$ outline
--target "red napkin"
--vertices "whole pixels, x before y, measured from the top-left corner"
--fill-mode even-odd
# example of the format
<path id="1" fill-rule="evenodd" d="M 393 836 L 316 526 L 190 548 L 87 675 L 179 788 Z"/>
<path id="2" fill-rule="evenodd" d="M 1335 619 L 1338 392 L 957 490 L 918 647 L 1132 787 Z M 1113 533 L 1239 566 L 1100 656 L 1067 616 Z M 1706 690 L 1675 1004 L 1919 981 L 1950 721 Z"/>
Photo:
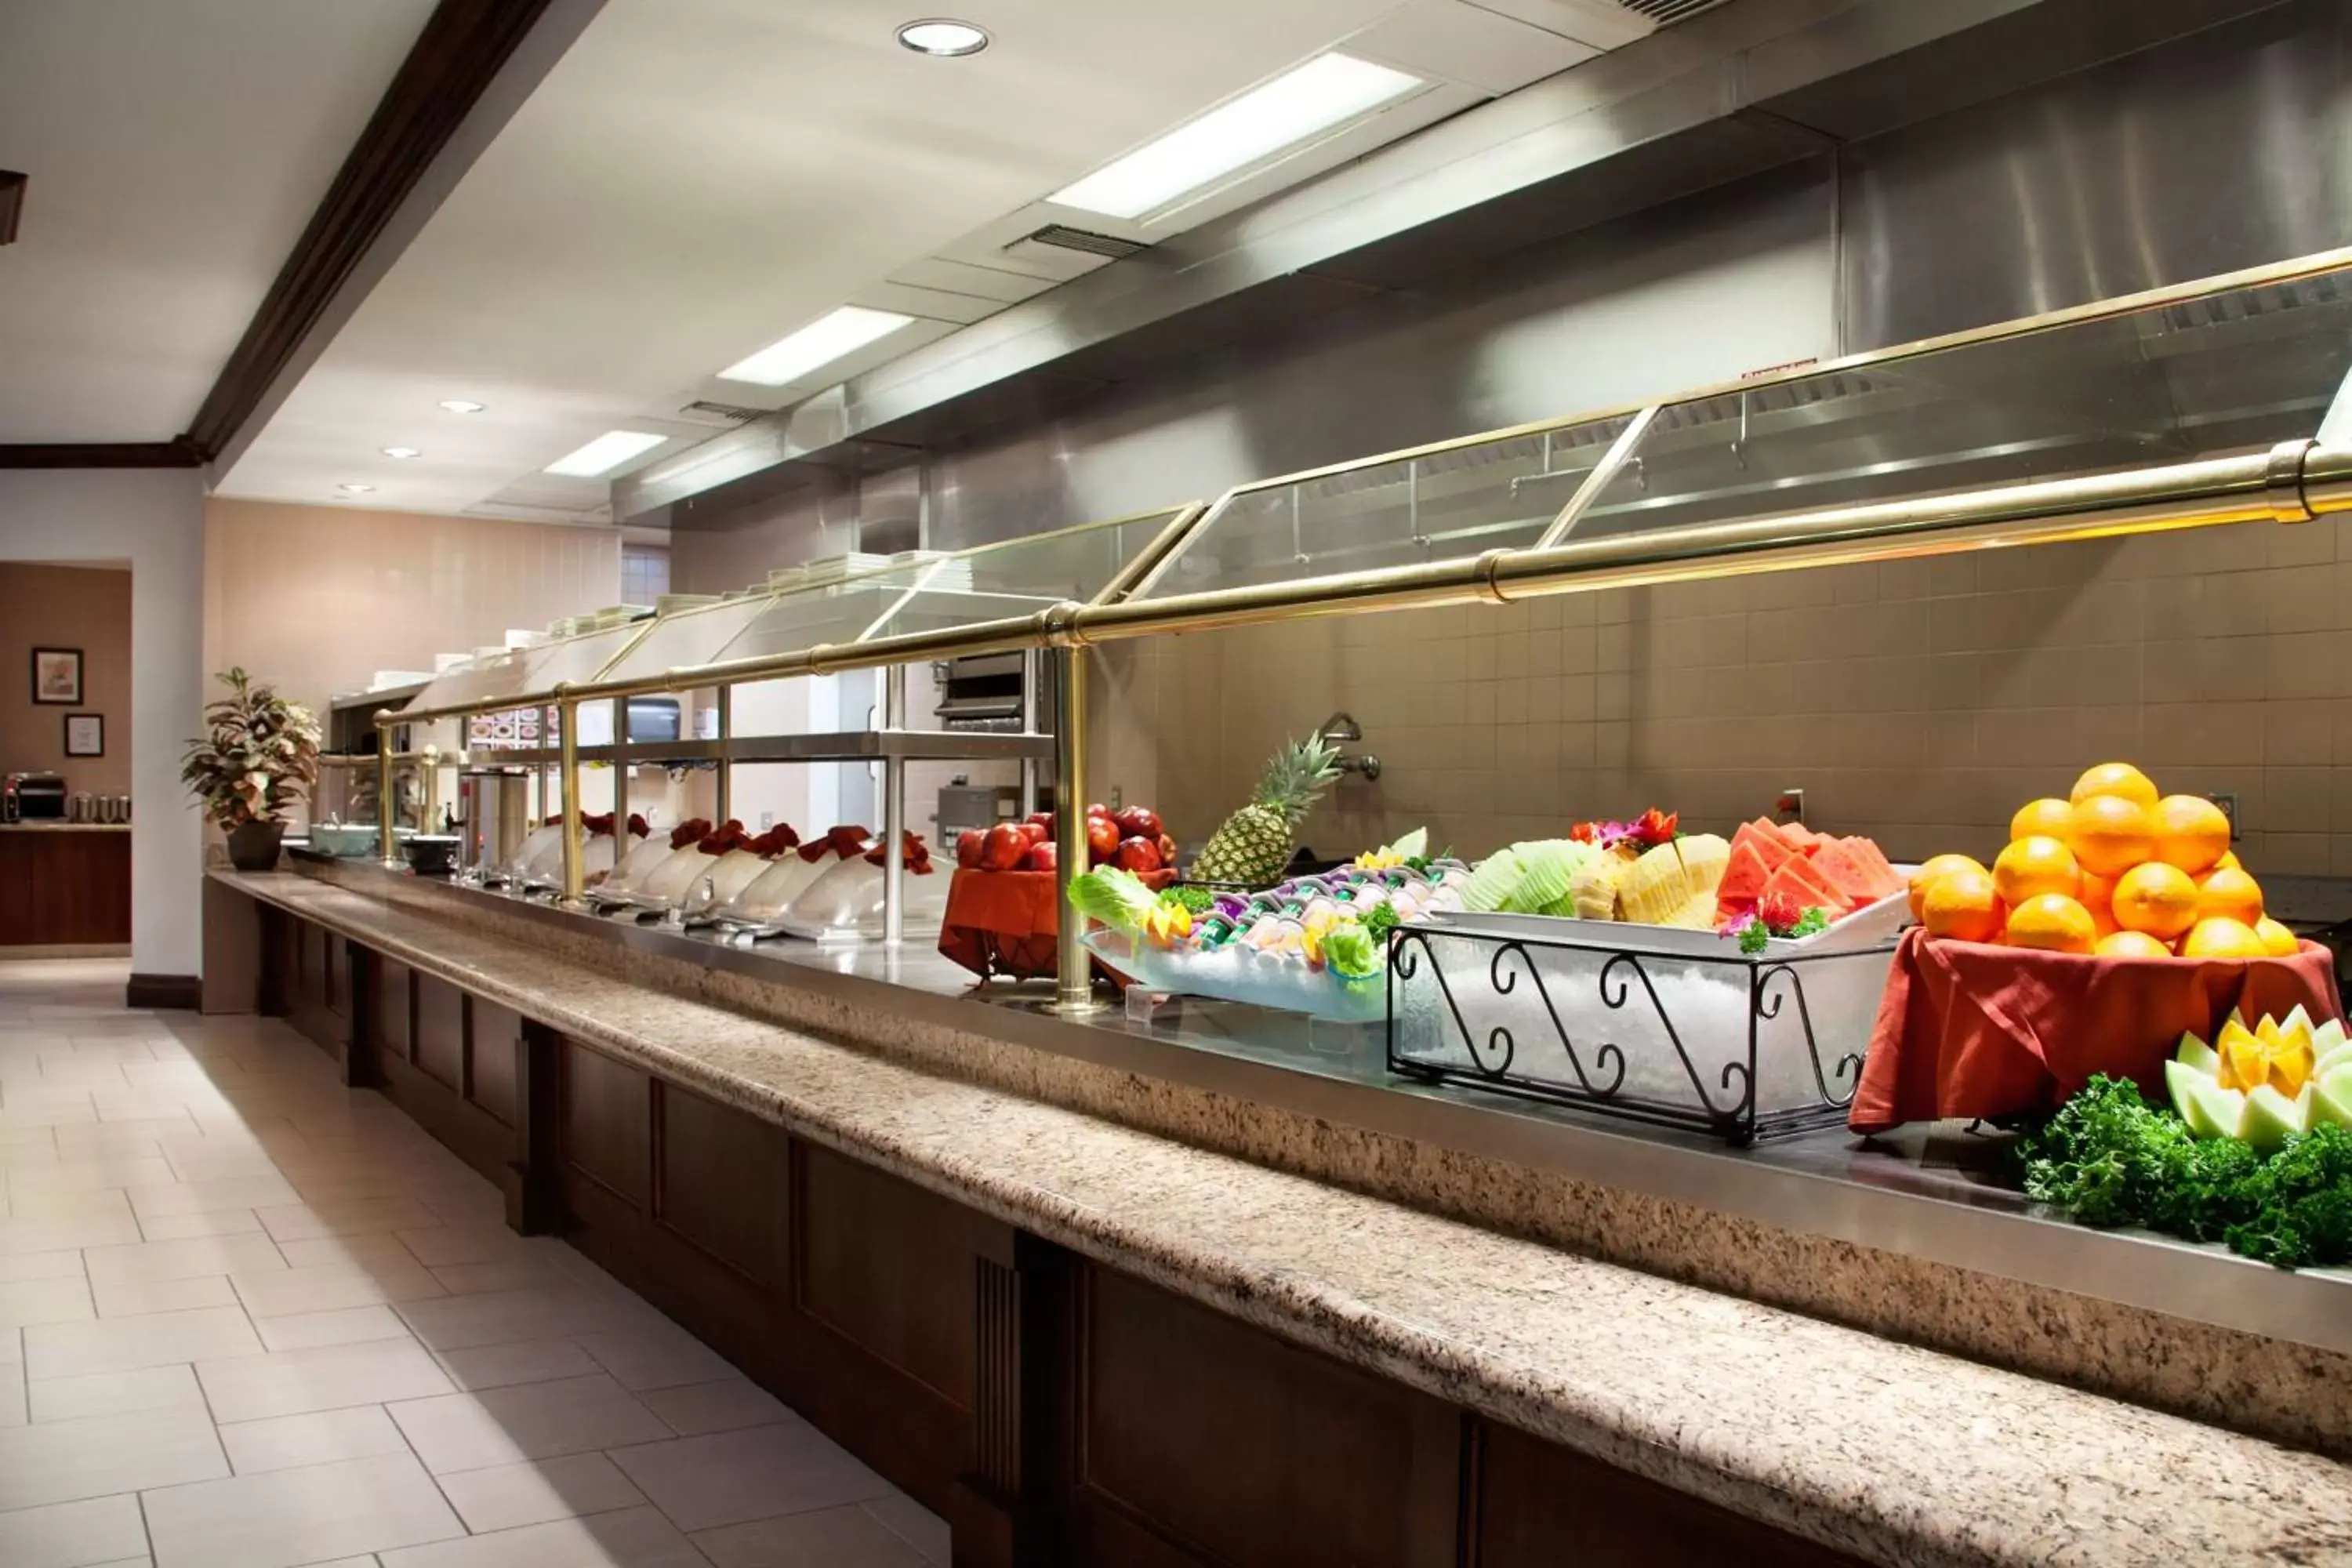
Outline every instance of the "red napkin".
<path id="1" fill-rule="evenodd" d="M 1897 950 L 1849 1120 L 1850 1130 L 1868 1134 L 1916 1120 L 1986 1117 L 2053 1109 L 2100 1073 L 2133 1079 L 2152 1094 L 2163 1093 L 2162 1068 L 2185 1031 L 2210 1042 L 2234 1006 L 2251 1022 L 2303 1005 L 2315 1021 L 2343 1016 L 2328 949 L 2305 941 L 2294 957 L 2244 960 L 2147 959 L 2065 954 L 1930 938 L 1914 927 Z"/>

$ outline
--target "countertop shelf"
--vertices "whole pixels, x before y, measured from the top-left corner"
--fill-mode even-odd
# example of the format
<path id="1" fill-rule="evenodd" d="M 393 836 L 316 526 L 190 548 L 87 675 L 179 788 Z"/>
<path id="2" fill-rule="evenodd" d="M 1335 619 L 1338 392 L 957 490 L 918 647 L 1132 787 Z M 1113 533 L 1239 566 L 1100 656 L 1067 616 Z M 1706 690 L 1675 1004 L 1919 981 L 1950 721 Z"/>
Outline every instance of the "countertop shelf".
<path id="1" fill-rule="evenodd" d="M 132 825 L 127 823 L 80 823 L 56 821 L 0 823 L 0 832 L 51 834 L 59 833 L 129 833 Z"/>

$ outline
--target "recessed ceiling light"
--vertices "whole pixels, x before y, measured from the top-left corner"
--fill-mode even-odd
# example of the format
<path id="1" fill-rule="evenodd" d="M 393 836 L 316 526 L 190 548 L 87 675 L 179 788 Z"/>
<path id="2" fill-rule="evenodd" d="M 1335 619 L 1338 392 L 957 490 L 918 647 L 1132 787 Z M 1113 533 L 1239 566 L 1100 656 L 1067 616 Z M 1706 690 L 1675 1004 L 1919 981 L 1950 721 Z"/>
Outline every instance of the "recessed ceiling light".
<path id="1" fill-rule="evenodd" d="M 337 488 L 343 492 L 352 494 L 362 494 L 373 492 L 375 487 L 366 483 L 347 482 L 339 484 Z"/>
<path id="2" fill-rule="evenodd" d="M 471 400 L 452 398 L 439 401 L 438 406 L 446 411 L 459 414 L 478 414 L 486 411 L 486 405 Z"/>
<path id="3" fill-rule="evenodd" d="M 897 31 L 898 40 L 908 49 L 933 57 L 956 58 L 976 54 L 989 46 L 991 37 L 984 29 L 967 22 L 943 18 L 925 18 L 903 24 Z"/>
<path id="4" fill-rule="evenodd" d="M 587 478 L 598 477 L 663 444 L 668 437 L 663 435 L 625 430 L 610 431 L 545 468 L 544 473 Z"/>
<path id="5" fill-rule="evenodd" d="M 1054 204 L 1124 218 L 1140 217 L 1196 189 L 1412 93 L 1425 85 L 1421 78 L 1342 54 L 1327 53 L 1216 108 L 1047 197 Z"/>
<path id="6" fill-rule="evenodd" d="M 719 373 L 719 378 L 772 386 L 788 384 L 908 324 L 914 318 L 895 312 L 845 305 L 754 354 Z"/>
<path id="7" fill-rule="evenodd" d="M 383 455 L 397 459 L 413 459 L 422 456 L 421 450 L 413 447 L 395 446 L 380 448 Z"/>

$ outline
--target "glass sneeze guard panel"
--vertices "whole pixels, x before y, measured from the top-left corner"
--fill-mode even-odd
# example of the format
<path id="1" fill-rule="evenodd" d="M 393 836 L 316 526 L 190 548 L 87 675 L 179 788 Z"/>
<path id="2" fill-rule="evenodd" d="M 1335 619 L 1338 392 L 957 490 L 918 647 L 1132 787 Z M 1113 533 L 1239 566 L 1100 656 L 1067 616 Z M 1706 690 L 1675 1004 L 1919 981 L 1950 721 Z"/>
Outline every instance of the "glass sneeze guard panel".
<path id="1" fill-rule="evenodd" d="M 1631 421 L 1631 413 L 1496 434 L 1261 484 L 1227 494 L 1134 596 L 1144 599 L 1316 578 L 1348 573 L 1471 559 L 1494 549 L 1524 548 L 1537 542 Z"/>
<path id="2" fill-rule="evenodd" d="M 517 648 L 451 668 L 426 684 L 406 706 L 419 712 L 501 700 L 528 693 L 531 689 L 527 682 L 527 657 L 533 649 Z"/>
<path id="3" fill-rule="evenodd" d="M 670 669 L 710 663 L 737 634 L 773 603 L 773 595 L 755 595 L 679 610 L 657 618 L 619 661 L 604 670 L 600 679 L 607 680 L 635 680 L 659 678 Z"/>
<path id="4" fill-rule="evenodd" d="M 527 657 L 526 690 L 550 693 L 557 684 L 581 685 L 594 680 L 609 664 L 647 629 L 647 621 L 639 620 L 530 648 Z"/>
<path id="5" fill-rule="evenodd" d="M 2274 443 L 2311 437 L 2352 364 L 2352 272 L 2337 271 L 2263 284 L 1696 397 L 1664 405 L 1626 464 L 1578 521 L 1570 537 L 1580 539 L 1896 500 L 2267 450 Z"/>
<path id="6" fill-rule="evenodd" d="M 1102 592 L 1133 556 L 1157 537 L 1179 508 L 1140 516 L 1091 523 L 944 555 L 929 555 L 833 586 L 780 596 L 725 647 L 719 658 L 731 660 L 793 653 L 822 644 L 845 644 L 910 633 L 940 631 L 1031 614 L 1066 600 L 1087 602 Z"/>

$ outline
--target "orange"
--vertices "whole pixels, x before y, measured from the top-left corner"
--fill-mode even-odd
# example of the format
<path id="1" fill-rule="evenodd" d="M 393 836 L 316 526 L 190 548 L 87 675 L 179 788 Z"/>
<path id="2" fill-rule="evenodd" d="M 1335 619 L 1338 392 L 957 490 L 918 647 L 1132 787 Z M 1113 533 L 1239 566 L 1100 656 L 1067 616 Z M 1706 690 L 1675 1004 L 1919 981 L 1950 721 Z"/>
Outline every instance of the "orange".
<path id="1" fill-rule="evenodd" d="M 2069 802 L 2053 797 L 2045 797 L 2029 802 L 2013 816 L 2010 826 L 2010 837 L 2011 841 L 2040 836 L 2063 838 L 2070 825 L 2073 808 Z"/>
<path id="2" fill-rule="evenodd" d="M 1912 874 L 1908 883 L 1908 903 L 1914 921 L 1921 921 L 1924 897 L 1928 886 L 1938 878 L 1955 871 L 1969 871 L 1989 876 L 1986 867 L 1972 858 L 1956 853 L 1946 853 L 1931 857 Z"/>
<path id="3" fill-rule="evenodd" d="M 2247 959 L 2267 956 L 2262 939 L 2246 923 L 2225 917 L 2201 919 L 2184 938 L 2179 948 L 2180 956 L 2191 958 Z"/>
<path id="4" fill-rule="evenodd" d="M 2003 903 L 2012 910 L 2031 897 L 2053 893 L 2073 900 L 2080 890 L 2080 869 L 2074 855 L 2060 839 L 2045 836 L 2036 836 L 2010 844 L 1996 858 L 1992 870 L 1994 889 Z"/>
<path id="5" fill-rule="evenodd" d="M 2141 771 L 2128 763 L 2109 763 L 2096 765 L 2085 771 L 2074 784 L 2069 796 L 2070 803 L 2077 805 L 2095 795 L 2111 795 L 2133 801 L 2147 808 L 2158 805 L 2158 795 L 2156 786 Z"/>
<path id="6" fill-rule="evenodd" d="M 2113 903 L 2114 918 L 2120 928 L 2169 942 L 2180 937 L 2198 922 L 2200 905 L 2200 890 L 2186 872 L 2161 861 L 2152 861 L 2127 870 L 2116 885 Z"/>
<path id="7" fill-rule="evenodd" d="M 1922 923 L 1931 936 L 1981 942 L 1994 941 L 2000 933 L 2003 922 L 2003 907 L 1995 891 L 1992 877 L 1981 870 L 1958 869 L 1938 877 L 1927 885 L 1923 902 Z"/>
<path id="8" fill-rule="evenodd" d="M 2011 946 L 2086 954 L 2092 952 L 2096 940 L 2090 913 L 2075 900 L 2054 893 L 2032 896 L 2011 910 L 2007 921 L 2005 940 Z"/>
<path id="9" fill-rule="evenodd" d="M 2099 939 L 2093 949 L 2099 957 L 2161 958 L 2172 956 L 2171 949 L 2165 943 L 2143 932 L 2126 930 L 2116 931 Z"/>
<path id="10" fill-rule="evenodd" d="M 2263 891 L 2252 876 L 2241 869 L 2215 869 L 2198 881 L 2200 919 L 2225 918 L 2251 927 L 2264 915 Z"/>
<path id="11" fill-rule="evenodd" d="M 2111 906 L 2117 879 L 2098 876 L 2086 872 L 2082 877 L 2077 900 L 2092 915 L 2096 933 L 2102 937 L 2117 931 L 2118 925 Z"/>
<path id="12" fill-rule="evenodd" d="M 2233 852 L 2226 852 L 2215 863 L 2214 869 L 2242 869 L 2242 864 Z"/>
<path id="13" fill-rule="evenodd" d="M 2116 877 L 2154 857 L 2157 846 L 2156 823 L 2148 807 L 2121 796 L 2102 795 L 2086 797 L 2072 805 L 2069 829 L 2063 837 L 2084 871 Z"/>
<path id="14" fill-rule="evenodd" d="M 2228 816 L 2207 798 L 2183 795 L 2165 796 L 2153 809 L 2157 858 L 2194 876 L 2200 875 L 2228 858 L 2231 831 Z"/>
<path id="15" fill-rule="evenodd" d="M 2266 917 L 2258 921 L 2253 928 L 2257 936 L 2263 942 L 2267 955 L 2276 957 L 2294 957 L 2300 952 L 2299 940 L 2291 930 L 2277 921 Z"/>

